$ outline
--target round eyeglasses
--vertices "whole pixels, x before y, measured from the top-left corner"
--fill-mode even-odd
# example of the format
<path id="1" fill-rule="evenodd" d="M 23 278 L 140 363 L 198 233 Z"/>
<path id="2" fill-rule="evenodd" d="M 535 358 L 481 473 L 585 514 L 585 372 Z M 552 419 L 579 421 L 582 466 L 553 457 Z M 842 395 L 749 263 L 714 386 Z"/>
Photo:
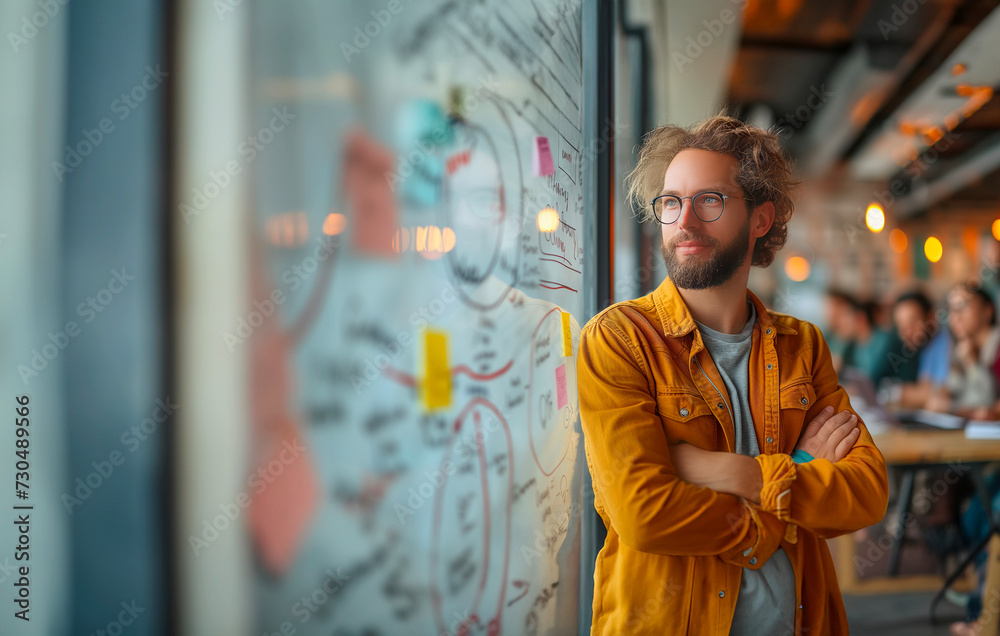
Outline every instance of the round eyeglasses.
<path id="1" fill-rule="evenodd" d="M 662 224 L 672 224 L 678 221 L 683 205 L 683 199 L 690 199 L 696 217 L 704 222 L 713 222 L 719 219 L 724 212 L 725 200 L 729 198 L 740 199 L 746 198 L 726 195 L 719 192 L 705 191 L 686 197 L 682 197 L 674 195 L 662 195 L 653 199 L 651 204 L 655 218 Z"/>

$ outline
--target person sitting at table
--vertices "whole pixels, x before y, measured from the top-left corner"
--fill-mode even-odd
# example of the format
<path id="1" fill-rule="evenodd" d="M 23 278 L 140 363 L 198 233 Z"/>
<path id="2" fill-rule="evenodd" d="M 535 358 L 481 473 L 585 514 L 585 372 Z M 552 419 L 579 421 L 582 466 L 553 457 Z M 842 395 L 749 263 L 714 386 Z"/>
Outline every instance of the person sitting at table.
<path id="1" fill-rule="evenodd" d="M 825 317 L 826 327 L 823 332 L 831 352 L 833 366 L 836 371 L 840 372 L 844 360 L 852 355 L 854 335 L 854 313 L 857 302 L 853 296 L 841 290 L 833 289 L 827 291 L 826 313 Z"/>
<path id="2" fill-rule="evenodd" d="M 976 419 L 1000 418 L 1000 415 L 1000 366 L 1000 327 L 996 327 L 996 309 L 991 297 L 980 285 L 974 283 L 957 286 L 949 295 L 949 324 L 956 338 L 956 343 L 952 357 L 953 363 L 948 386 L 953 388 L 963 375 L 970 382 L 961 396 L 975 406 L 972 410 L 962 409 L 955 400 L 949 407 Z M 968 622 L 952 623 L 949 633 L 953 636 L 980 636 L 983 632 L 983 620 L 980 615 L 984 608 L 984 599 L 987 555 L 983 552 L 975 561 L 977 585 L 968 598 L 967 608 Z M 990 530 L 988 515 L 978 498 L 970 498 L 961 516 L 961 528 L 968 544 L 973 545 L 985 538 Z M 986 486 L 993 510 L 1000 506 L 1000 473 L 997 464 L 991 464 L 992 472 L 986 476 Z"/>
<path id="3" fill-rule="evenodd" d="M 900 381 L 889 401 L 904 407 L 917 408 L 923 407 L 935 388 L 943 386 L 947 379 L 950 367 L 951 340 L 947 329 L 941 329 L 930 300 L 923 292 L 914 290 L 901 294 L 893 304 L 892 318 L 903 347 L 900 353 L 891 355 L 890 360 L 896 378 Z"/>
<path id="4" fill-rule="evenodd" d="M 928 400 L 927 409 L 950 412 L 974 419 L 988 419 L 997 416 L 998 384 L 1000 341 L 1000 329 L 996 325 L 996 314 L 993 300 L 977 283 L 964 283 L 953 288 L 948 296 L 948 323 L 955 340 L 948 377 L 942 390 L 935 391 Z"/>
<path id="5" fill-rule="evenodd" d="M 892 376 L 891 354 L 894 350 L 898 354 L 901 348 L 893 334 L 879 327 L 875 320 L 877 308 L 875 302 L 855 302 L 851 319 L 853 344 L 845 355 L 843 362 L 843 367 L 852 367 L 859 371 L 877 386 L 883 379 Z"/>

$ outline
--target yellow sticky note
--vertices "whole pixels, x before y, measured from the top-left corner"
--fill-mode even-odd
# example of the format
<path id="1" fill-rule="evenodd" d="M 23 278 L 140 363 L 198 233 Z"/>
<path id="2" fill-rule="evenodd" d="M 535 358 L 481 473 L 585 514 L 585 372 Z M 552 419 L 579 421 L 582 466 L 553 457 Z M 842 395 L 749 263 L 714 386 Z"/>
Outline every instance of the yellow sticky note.
<path id="1" fill-rule="evenodd" d="M 570 313 L 566 312 L 561 312 L 561 317 L 563 341 L 563 357 L 568 357 L 572 356 L 572 335 L 570 325 Z"/>
<path id="2" fill-rule="evenodd" d="M 448 337 L 446 332 L 437 330 L 428 329 L 424 331 L 423 344 L 423 365 L 421 376 L 421 399 L 425 409 L 432 410 L 448 407 L 451 403 L 451 375 L 448 360 Z"/>

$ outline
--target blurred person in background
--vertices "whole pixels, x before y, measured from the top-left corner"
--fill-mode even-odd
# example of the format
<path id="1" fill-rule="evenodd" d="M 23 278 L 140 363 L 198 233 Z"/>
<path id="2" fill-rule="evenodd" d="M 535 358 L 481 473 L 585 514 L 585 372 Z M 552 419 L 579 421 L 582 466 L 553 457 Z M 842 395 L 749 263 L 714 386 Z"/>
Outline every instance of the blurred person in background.
<path id="1" fill-rule="evenodd" d="M 844 359 L 851 356 L 854 339 L 854 313 L 858 301 L 851 295 L 841 290 L 832 289 L 827 292 L 826 317 L 827 330 L 823 331 L 832 355 L 834 368 L 839 372 L 843 365 Z"/>
<path id="2" fill-rule="evenodd" d="M 944 385 L 949 374 L 951 342 L 947 329 L 941 329 L 930 299 L 920 291 L 910 291 L 899 296 L 893 305 L 892 318 L 903 347 L 900 355 L 890 355 L 890 362 L 896 379 L 900 382 L 890 396 L 888 401 L 903 407 L 922 408 L 935 389 Z"/>
<path id="3" fill-rule="evenodd" d="M 931 406 L 938 410 L 952 409 L 976 419 L 1000 418 L 1000 371 L 1000 329 L 996 325 L 996 308 L 992 297 L 983 287 L 996 288 L 995 280 L 990 286 L 976 282 L 958 286 L 948 295 L 949 323 L 955 339 L 948 385 L 953 390 L 958 383 L 960 391 L 955 399 L 946 391 L 935 392 Z M 987 553 L 982 551 L 975 560 L 976 587 L 969 596 L 966 607 L 967 622 L 952 623 L 950 631 L 951 636 L 978 636 L 983 634 L 982 613 L 985 588 Z M 976 545 L 988 536 L 990 529 L 989 512 L 985 510 L 980 497 L 968 497 L 960 519 L 961 531 L 968 545 Z M 995 462 L 984 469 L 986 485 L 993 511 L 1000 506 L 1000 470 Z M 964 409 L 959 404 L 961 399 L 968 400 L 972 406 Z M 971 384 L 965 388 L 959 385 L 963 378 L 971 380 Z M 992 406 L 982 405 L 989 399 L 991 388 L 993 400 Z"/>
<path id="4" fill-rule="evenodd" d="M 856 369 L 876 386 L 884 379 L 892 375 L 891 353 L 898 352 L 901 348 L 892 333 L 879 327 L 876 321 L 877 305 L 873 302 L 855 302 L 851 316 L 851 325 L 853 340 L 852 345 L 847 351 L 843 360 L 843 366 Z"/>
<path id="5" fill-rule="evenodd" d="M 998 381 L 1000 342 L 1000 330 L 996 325 L 996 313 L 993 300 L 977 283 L 965 283 L 955 287 L 948 294 L 948 323 L 955 341 L 950 358 L 950 370 L 944 387 L 931 395 L 926 406 L 930 409 L 954 413 L 976 419 L 986 419 L 997 416 Z"/>

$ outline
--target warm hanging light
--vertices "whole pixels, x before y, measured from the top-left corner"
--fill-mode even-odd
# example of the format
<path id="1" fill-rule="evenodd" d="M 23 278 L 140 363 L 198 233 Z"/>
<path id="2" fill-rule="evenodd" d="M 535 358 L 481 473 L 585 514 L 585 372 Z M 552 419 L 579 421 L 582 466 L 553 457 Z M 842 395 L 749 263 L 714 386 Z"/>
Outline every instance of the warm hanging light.
<path id="1" fill-rule="evenodd" d="M 885 216 L 881 207 L 877 203 L 873 203 L 868 206 L 866 213 L 866 224 L 869 230 L 875 233 L 881 232 L 885 224 Z"/>
<path id="2" fill-rule="evenodd" d="M 938 238 L 931 236 L 926 239 L 924 246 L 924 252 L 928 260 L 933 263 L 937 262 L 942 258 L 943 252 L 943 247 L 941 242 Z"/>
<path id="3" fill-rule="evenodd" d="M 793 256 L 785 261 L 785 272 L 788 278 L 796 282 L 801 282 L 807 279 L 810 273 L 810 265 L 808 260 L 801 256 Z"/>
<path id="4" fill-rule="evenodd" d="M 895 228 L 889 233 L 889 243 L 892 250 L 897 253 L 902 253 L 906 250 L 908 242 L 907 236 L 902 230 Z"/>

